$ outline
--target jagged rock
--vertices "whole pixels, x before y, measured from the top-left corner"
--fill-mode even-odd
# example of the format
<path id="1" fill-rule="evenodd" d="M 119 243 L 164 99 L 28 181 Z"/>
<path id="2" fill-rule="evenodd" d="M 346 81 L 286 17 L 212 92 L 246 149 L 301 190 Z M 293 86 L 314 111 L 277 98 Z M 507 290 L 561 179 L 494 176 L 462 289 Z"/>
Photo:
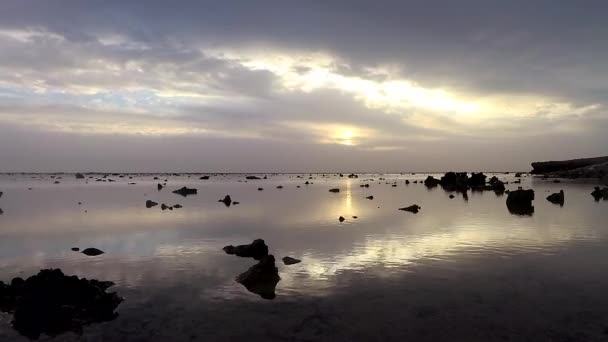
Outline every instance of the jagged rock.
<path id="1" fill-rule="evenodd" d="M 234 245 L 225 246 L 223 249 L 227 254 L 234 255 L 241 257 L 249 257 L 259 260 L 268 255 L 268 248 L 263 239 L 255 239 L 251 244 L 247 245 L 242 245 L 232 246 Z"/>
<path id="2" fill-rule="evenodd" d="M 151 208 L 157 205 L 159 204 L 151 200 L 146 200 L 146 208 Z"/>
<path id="3" fill-rule="evenodd" d="M 554 193 L 548 196 L 547 199 L 549 201 L 552 203 L 561 205 L 562 207 L 564 203 L 564 191 L 562 190 L 561 189 L 559 193 Z"/>
<path id="4" fill-rule="evenodd" d="M 407 207 L 399 208 L 398 210 L 406 211 L 414 213 L 418 213 L 421 208 L 421 207 L 415 204 Z"/>
<path id="5" fill-rule="evenodd" d="M 523 215 L 531 215 L 534 211 L 534 207 L 532 206 L 532 202 L 534 199 L 534 190 L 530 189 L 526 190 L 520 188 L 517 190 L 509 192 L 506 202 L 509 211 L 514 214 Z"/>
<path id="6" fill-rule="evenodd" d="M 424 182 L 425 186 L 429 187 L 429 188 L 433 187 L 437 187 L 441 182 L 440 180 L 435 178 L 432 176 L 428 176 L 425 180 Z"/>
<path id="7" fill-rule="evenodd" d="M 124 299 L 113 292 L 109 293 L 105 291 L 114 284 L 106 281 L 89 280 L 75 276 L 66 276 L 60 269 L 46 269 L 24 280 L 20 278 L 14 278 L 9 286 L 0 281 L 0 311 L 14 314 L 12 325 L 20 334 L 31 339 L 36 339 L 43 333 L 52 337 L 68 331 L 81 332 L 84 325 L 100 322 L 109 321 L 117 317 L 115 310 Z"/>
<path id="8" fill-rule="evenodd" d="M 608 155 L 603 157 L 589 158 L 576 159 L 570 160 L 556 161 L 536 162 L 532 163 L 533 170 L 532 171 L 533 174 L 545 174 L 558 172 L 567 171 L 588 167 L 594 165 L 608 163 Z"/>
<path id="9" fill-rule="evenodd" d="M 75 176 L 76 179 L 84 179 L 85 177 L 84 175 L 80 173 L 76 173 Z"/>
<path id="10" fill-rule="evenodd" d="M 367 195 L 366 199 L 373 200 L 374 198 L 374 196 L 372 195 L 368 196 Z"/>
<path id="11" fill-rule="evenodd" d="M 82 253 L 88 256 L 95 256 L 99 255 L 104 254 L 104 252 L 96 248 L 87 248 L 83 250 Z"/>
<path id="12" fill-rule="evenodd" d="M 157 185 L 157 190 L 159 191 L 163 189 L 163 185 L 159 183 Z"/>
<path id="13" fill-rule="evenodd" d="M 286 265 L 291 265 L 296 264 L 301 262 L 301 260 L 297 259 L 287 256 L 286 256 L 282 258 L 283 263 Z"/>
<path id="14" fill-rule="evenodd" d="M 342 216 L 340 216 L 338 220 L 340 221 L 338 222 L 344 222 L 345 220 L 346 219 Z"/>
<path id="15" fill-rule="evenodd" d="M 340 191 L 340 189 L 336 188 L 332 188 L 334 189 L 329 189 L 329 192 L 335 193 L 339 193 Z"/>
<path id="16" fill-rule="evenodd" d="M 608 187 L 606 187 L 602 189 L 599 187 L 595 187 L 594 191 L 590 194 L 596 199 L 594 200 L 598 201 L 601 200 L 599 199 L 608 200 Z"/>
<path id="17" fill-rule="evenodd" d="M 260 261 L 245 272 L 239 275 L 235 280 L 244 286 L 249 291 L 256 294 L 265 299 L 274 299 L 276 296 L 275 292 L 276 286 L 280 280 L 277 267 L 275 265 L 275 260 L 273 255 L 268 255 L 263 257 Z"/>
<path id="18" fill-rule="evenodd" d="M 262 179 L 256 176 L 246 176 L 246 179 L 251 180 L 257 180 Z"/>
<path id="19" fill-rule="evenodd" d="M 172 192 L 180 195 L 184 197 L 191 195 L 197 194 L 197 189 L 193 188 L 188 188 L 184 186 L 184 187 L 181 188 L 177 190 L 175 190 Z"/>
<path id="20" fill-rule="evenodd" d="M 228 207 L 232 204 L 232 200 L 230 196 L 231 195 L 227 195 L 222 199 L 218 200 L 218 202 L 222 202 L 223 203 Z"/>

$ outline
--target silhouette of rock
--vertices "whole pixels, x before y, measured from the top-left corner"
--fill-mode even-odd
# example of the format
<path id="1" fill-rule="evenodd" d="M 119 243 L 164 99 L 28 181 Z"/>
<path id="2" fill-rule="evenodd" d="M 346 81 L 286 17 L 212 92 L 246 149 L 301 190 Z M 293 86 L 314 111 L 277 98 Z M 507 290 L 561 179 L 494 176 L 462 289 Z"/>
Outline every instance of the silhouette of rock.
<path id="1" fill-rule="evenodd" d="M 593 192 L 591 194 L 597 202 L 598 201 L 602 199 L 605 200 L 608 200 L 608 187 L 606 187 L 602 189 L 599 187 L 595 187 Z"/>
<path id="2" fill-rule="evenodd" d="M 113 292 L 109 293 L 105 291 L 114 284 L 108 281 L 89 280 L 75 276 L 66 276 L 60 269 L 46 269 L 24 280 L 20 278 L 14 278 L 9 286 L 0 281 L 0 310 L 15 315 L 11 325 L 21 334 L 31 339 L 37 339 L 43 333 L 52 337 L 68 331 L 81 333 L 84 325 L 100 322 L 109 321 L 117 317 L 115 310 L 124 299 Z"/>
<path id="3" fill-rule="evenodd" d="M 340 221 L 338 222 L 344 222 L 345 220 L 346 219 L 342 216 L 340 216 L 338 220 Z"/>
<path id="4" fill-rule="evenodd" d="M 146 200 L 146 208 L 151 208 L 157 205 L 159 204 L 151 200 Z"/>
<path id="5" fill-rule="evenodd" d="M 268 247 L 262 239 L 255 239 L 251 244 L 247 245 L 242 245 L 232 246 L 234 245 L 225 246 L 223 249 L 227 254 L 234 255 L 241 257 L 249 257 L 259 260 L 268 255 Z"/>
<path id="6" fill-rule="evenodd" d="M 561 205 L 562 207 L 564 203 L 564 191 L 562 190 L 561 189 L 559 193 L 554 193 L 548 196 L 547 199 L 549 201 L 552 203 Z"/>
<path id="7" fill-rule="evenodd" d="M 0 192 L 0 199 L 3 195 L 3 192 Z"/>
<path id="8" fill-rule="evenodd" d="M 366 199 L 373 200 L 374 198 L 374 196 L 372 195 L 368 196 L 367 195 Z"/>
<path id="9" fill-rule="evenodd" d="M 87 248 L 83 250 L 82 253 L 88 256 L 95 256 L 99 255 L 104 254 L 104 252 L 96 248 Z"/>
<path id="10" fill-rule="evenodd" d="M 286 265 L 291 265 L 296 264 L 301 262 L 301 260 L 297 259 L 287 256 L 286 256 L 282 258 L 283 263 Z"/>
<path id="11" fill-rule="evenodd" d="M 418 213 L 421 208 L 421 207 L 415 204 L 407 207 L 399 208 L 398 210 L 406 211 L 414 213 Z"/>
<path id="12" fill-rule="evenodd" d="M 225 204 L 225 206 L 229 207 L 232 203 L 232 199 L 231 199 L 230 195 L 226 195 L 223 199 L 218 200 L 218 202 L 221 202 Z"/>
<path id="13" fill-rule="evenodd" d="M 348 178 L 358 178 L 358 175 L 354 174 L 350 174 L 349 176 L 348 174 Z"/>
<path id="14" fill-rule="evenodd" d="M 256 176 L 246 176 L 246 179 L 251 180 L 257 180 L 262 179 Z"/>
<path id="15" fill-rule="evenodd" d="M 81 250 L 77 247 L 72 247 L 71 250 L 74 251 L 78 251 Z"/>
<path id="16" fill-rule="evenodd" d="M 158 191 L 162 190 L 163 186 L 162 184 L 158 183 L 157 185 L 157 189 Z"/>
<path id="17" fill-rule="evenodd" d="M 517 190 L 509 192 L 506 202 L 508 209 L 512 214 L 523 215 L 532 215 L 534 211 L 534 207 L 532 206 L 532 202 L 534 199 L 534 190 L 530 189 L 526 190 L 520 188 Z"/>
<path id="18" fill-rule="evenodd" d="M 279 189 L 283 189 L 283 187 L 284 186 L 280 185 L 275 188 Z"/>
<path id="19" fill-rule="evenodd" d="M 210 176 L 203 176 L 198 179 L 202 180 L 206 180 L 210 179 Z"/>
<path id="20" fill-rule="evenodd" d="M 172 192 L 180 195 L 184 197 L 191 195 L 197 194 L 197 189 L 193 188 L 188 188 L 184 186 L 184 187 L 181 188 L 177 190 L 175 190 Z"/>
<path id="21" fill-rule="evenodd" d="M 331 188 L 333 189 L 329 189 L 329 192 L 335 193 L 339 193 L 340 191 L 340 189 L 336 188 Z"/>
<path id="22" fill-rule="evenodd" d="M 432 176 L 428 176 L 425 180 L 424 182 L 425 186 L 429 187 L 429 188 L 438 186 L 441 182 L 440 180 L 436 179 Z"/>
<path id="23" fill-rule="evenodd" d="M 84 175 L 80 173 L 76 173 L 75 176 L 76 179 L 84 179 L 85 177 Z"/>
<path id="24" fill-rule="evenodd" d="M 405 184 L 408 185 L 410 184 L 410 181 L 409 180 L 405 180 Z"/>
<path id="25" fill-rule="evenodd" d="M 0 215 L 4 215 L 2 214 L 4 213 L 2 209 L 0 207 Z"/>
<path id="26" fill-rule="evenodd" d="M 236 277 L 236 281 L 244 286 L 249 291 L 256 294 L 265 299 L 274 299 L 276 296 L 275 292 L 276 286 L 280 280 L 277 267 L 275 265 L 275 259 L 273 255 L 266 255 L 258 263 L 250 268 L 245 272 Z"/>
<path id="27" fill-rule="evenodd" d="M 453 199 L 455 196 L 452 194 L 450 194 L 449 197 L 451 199 Z"/>
<path id="28" fill-rule="evenodd" d="M 504 182 L 500 181 L 496 176 L 493 176 L 489 181 L 491 188 L 495 193 L 499 194 L 504 193 L 505 189 L 505 187 Z"/>
<path id="29" fill-rule="evenodd" d="M 521 172 L 517 172 L 516 174 L 515 172 L 515 177 L 517 178 L 521 178 L 522 177 L 522 173 Z"/>
<path id="30" fill-rule="evenodd" d="M 176 204 L 172 207 L 178 209 L 179 209 L 183 207 L 183 206 L 179 204 Z"/>
<path id="31" fill-rule="evenodd" d="M 161 203 L 161 209 L 164 210 L 168 209 L 170 210 L 174 209 L 172 207 L 168 206 L 167 205 L 163 203 L 162 205 Z"/>
<path id="32" fill-rule="evenodd" d="M 259 191 L 263 191 L 264 189 L 260 187 L 261 188 L 256 189 Z"/>
<path id="33" fill-rule="evenodd" d="M 532 174 L 544 174 L 553 173 L 578 169 L 582 170 L 587 167 L 600 164 L 608 163 L 608 156 L 603 156 L 605 157 L 587 158 L 558 161 L 532 162 L 532 168 L 533 166 Z"/>

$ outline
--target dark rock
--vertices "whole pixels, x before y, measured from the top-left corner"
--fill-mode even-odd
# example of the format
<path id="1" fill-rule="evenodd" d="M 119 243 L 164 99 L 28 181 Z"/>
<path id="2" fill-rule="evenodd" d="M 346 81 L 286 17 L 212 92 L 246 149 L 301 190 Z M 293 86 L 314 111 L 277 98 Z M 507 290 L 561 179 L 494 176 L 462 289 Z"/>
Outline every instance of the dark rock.
<path id="1" fill-rule="evenodd" d="M 451 199 L 453 199 L 455 196 L 452 194 L 450 194 L 449 197 Z"/>
<path id="2" fill-rule="evenodd" d="M 89 280 L 75 276 L 67 276 L 59 269 L 42 270 L 36 275 L 30 277 L 26 280 L 15 277 L 9 286 L 0 283 L 0 310 L 14 315 L 12 325 L 20 334 L 31 339 L 36 339 L 43 333 L 52 337 L 68 331 L 81 333 L 83 326 L 94 323 L 109 321 L 117 317 L 115 309 L 124 300 L 115 293 L 109 293 L 105 291 L 114 284 L 112 282 Z"/>
<path id="3" fill-rule="evenodd" d="M 349 176 L 348 174 L 348 178 L 358 178 L 358 175 L 354 174 L 350 174 Z"/>
<path id="4" fill-rule="evenodd" d="M 237 201 L 235 201 L 231 203 L 234 205 L 237 205 L 241 203 Z"/>
<path id="5" fill-rule="evenodd" d="M 59 181 L 55 181 L 54 184 L 60 184 L 60 182 Z"/>
<path id="6" fill-rule="evenodd" d="M 256 176 L 246 176 L 246 179 L 251 180 L 257 180 L 262 179 Z"/>
<path id="7" fill-rule="evenodd" d="M 163 185 L 159 183 L 158 185 L 157 183 L 157 189 L 158 191 L 162 190 L 163 186 Z"/>
<path id="8" fill-rule="evenodd" d="M 357 216 L 352 216 L 353 219 L 357 219 L 359 217 Z"/>
<path id="9" fill-rule="evenodd" d="M 374 196 L 372 195 L 368 196 L 367 195 L 366 199 L 373 200 L 374 198 Z"/>
<path id="10" fill-rule="evenodd" d="M 84 179 L 85 177 L 84 175 L 80 173 L 76 173 L 75 176 L 76 179 Z"/>
<path id="11" fill-rule="evenodd" d="M 73 251 L 77 251 L 81 250 L 77 247 L 74 247 L 70 249 Z"/>
<path id="12" fill-rule="evenodd" d="M 407 207 L 399 208 L 398 210 L 406 211 L 414 213 L 418 213 L 421 208 L 421 207 L 415 204 Z"/>
<path id="13" fill-rule="evenodd" d="M 603 156 L 605 157 L 587 158 L 559 161 L 534 162 L 532 165 L 533 169 L 531 173 L 536 174 L 544 174 L 563 171 L 568 171 L 576 169 L 584 168 L 590 166 L 598 164 L 608 163 L 608 156 Z"/>
<path id="14" fill-rule="evenodd" d="M 283 263 L 286 265 L 291 265 L 296 264 L 301 262 L 301 260 L 297 259 L 287 256 L 286 256 L 282 258 Z"/>
<path id="15" fill-rule="evenodd" d="M 0 199 L 2 197 L 3 193 L 4 192 L 0 192 Z M 30 189 L 31 189 L 31 188 L 30 187 Z"/>
<path id="16" fill-rule="evenodd" d="M 255 239 L 251 244 L 247 245 L 243 245 L 231 246 L 233 245 L 225 246 L 223 249 L 227 254 L 234 255 L 241 257 L 250 257 L 259 260 L 268 255 L 268 248 L 263 239 Z"/>
<path id="17" fill-rule="evenodd" d="M 441 179 L 441 185 L 444 190 L 449 191 L 455 191 L 464 192 L 468 190 L 468 177 L 466 172 L 457 173 L 455 172 L 447 172 Z"/>
<path id="18" fill-rule="evenodd" d="M 606 187 L 602 189 L 599 187 L 595 187 L 594 191 L 591 194 L 594 198 L 597 201 L 601 200 L 599 199 L 608 200 L 608 187 Z"/>
<path id="19" fill-rule="evenodd" d="M 309 185 L 310 184 L 308 180 L 307 182 L 306 180 L 305 185 Z"/>
<path id="20" fill-rule="evenodd" d="M 467 182 L 467 184 L 471 187 L 483 187 L 486 183 L 486 177 L 487 176 L 482 173 L 477 173 L 473 172 Z"/>
<path id="21" fill-rule="evenodd" d="M 275 188 L 279 189 L 283 189 L 283 186 L 280 185 Z"/>
<path id="22" fill-rule="evenodd" d="M 159 204 L 151 200 L 146 200 L 146 208 L 151 208 L 157 205 Z"/>
<path id="23" fill-rule="evenodd" d="M 547 199 L 549 201 L 552 203 L 561 205 L 562 207 L 564 203 L 564 191 L 562 190 L 561 189 L 559 193 L 554 193 L 548 196 Z"/>
<path id="24" fill-rule="evenodd" d="M 210 178 L 210 176 L 203 176 L 198 179 L 202 180 L 209 180 Z"/>
<path id="25" fill-rule="evenodd" d="M 517 172 L 515 175 L 516 178 L 521 178 L 522 177 L 522 173 L 521 172 Z"/>
<path id="26" fill-rule="evenodd" d="M 260 187 L 261 188 L 256 189 L 259 191 L 263 191 L 264 189 Z"/>
<path id="27" fill-rule="evenodd" d="M 104 252 L 96 248 L 87 248 L 83 250 L 82 253 L 88 256 L 95 256 L 99 255 L 104 254 Z"/>
<path id="28" fill-rule="evenodd" d="M 184 186 L 184 187 L 181 188 L 177 190 L 174 190 L 173 193 L 178 194 L 184 197 L 191 195 L 197 194 L 197 189 L 193 188 L 188 188 Z"/>
<path id="29" fill-rule="evenodd" d="M 2 214 L 4 213 L 2 209 L 0 207 L 0 215 L 4 215 Z"/>
<path id="30" fill-rule="evenodd" d="M 520 189 L 509 192 L 506 202 L 508 209 L 512 214 L 523 215 L 532 215 L 534 211 L 534 207 L 532 206 L 532 202 L 534 199 L 534 190 L 530 189 L 526 190 Z"/>
<path id="31" fill-rule="evenodd" d="M 342 216 L 340 216 L 338 220 L 340 221 L 338 222 L 344 222 L 345 220 L 346 219 Z"/>
<path id="32" fill-rule="evenodd" d="M 161 209 L 164 210 L 168 209 L 172 210 L 172 208 L 163 203 L 162 205 L 161 203 Z"/>
<path id="33" fill-rule="evenodd" d="M 553 183 L 561 183 L 561 181 L 557 179 L 553 180 Z"/>
<path id="34" fill-rule="evenodd" d="M 339 193 L 340 191 L 340 189 L 336 188 L 332 188 L 334 189 L 329 189 L 329 192 L 335 193 Z"/>
<path id="35" fill-rule="evenodd" d="M 244 286 L 249 291 L 256 294 L 265 299 L 274 299 L 276 296 L 275 292 L 276 286 L 280 280 L 277 267 L 275 265 L 275 260 L 273 255 L 266 255 L 258 263 L 245 272 L 239 275 L 235 280 Z"/>
<path id="36" fill-rule="evenodd" d="M 183 207 L 183 206 L 179 204 L 176 204 L 172 207 L 178 209 L 179 209 Z"/>
<path id="37" fill-rule="evenodd" d="M 432 176 L 428 176 L 425 180 L 424 182 L 425 186 L 429 187 L 429 188 L 433 187 L 437 187 L 441 182 L 440 180 L 435 178 Z"/>
<path id="38" fill-rule="evenodd" d="M 218 202 L 221 202 L 225 204 L 225 206 L 229 207 L 232 203 L 232 199 L 231 199 L 230 195 L 226 195 L 223 199 L 218 200 Z"/>
<path id="39" fill-rule="evenodd" d="M 505 185 L 504 182 L 500 181 L 496 176 L 493 176 L 489 181 L 490 187 L 491 185 L 491 190 L 498 194 L 504 193 L 505 189 Z"/>
<path id="40" fill-rule="evenodd" d="M 405 180 L 405 184 L 408 185 L 410 184 L 410 181 L 409 180 Z"/>

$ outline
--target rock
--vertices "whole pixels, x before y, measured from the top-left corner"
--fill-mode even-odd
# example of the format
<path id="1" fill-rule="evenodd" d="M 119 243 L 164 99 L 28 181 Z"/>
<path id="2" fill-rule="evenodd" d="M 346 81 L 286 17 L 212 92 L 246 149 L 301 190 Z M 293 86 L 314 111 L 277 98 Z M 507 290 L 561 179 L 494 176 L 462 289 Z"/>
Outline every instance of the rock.
<path id="1" fill-rule="evenodd" d="M 599 187 L 595 187 L 594 191 L 591 194 L 594 198 L 597 201 L 601 200 L 599 199 L 608 200 L 608 187 L 606 187 L 602 189 Z"/>
<path id="2" fill-rule="evenodd" d="M 234 245 L 225 246 L 223 249 L 227 254 L 234 255 L 241 257 L 249 257 L 259 260 L 268 255 L 268 248 L 263 239 L 255 239 L 251 244 L 247 245 L 242 245 L 232 246 Z"/>
<path id="3" fill-rule="evenodd" d="M 0 215 L 4 215 L 2 214 L 4 213 L 2 209 L 0 207 Z"/>
<path id="4" fill-rule="evenodd" d="M 287 256 L 286 256 L 282 258 L 283 263 L 286 265 L 291 265 L 296 264 L 301 262 L 301 260 L 297 259 Z"/>
<path id="5" fill-rule="evenodd" d="M 79 247 L 72 247 L 71 250 L 74 251 L 79 251 L 80 250 Z"/>
<path id="6" fill-rule="evenodd" d="M 88 256 L 95 256 L 99 255 L 104 254 L 104 252 L 96 248 L 87 248 L 83 250 L 82 253 Z"/>
<path id="7" fill-rule="evenodd" d="M 55 181 L 54 184 L 60 184 L 60 182 L 59 181 Z"/>
<path id="8" fill-rule="evenodd" d="M 160 178 L 158 177 L 154 177 L 153 180 L 158 180 Z"/>
<path id="9" fill-rule="evenodd" d="M 409 180 L 405 180 L 405 184 L 408 185 L 410 184 L 410 181 Z"/>
<path id="10" fill-rule="evenodd" d="M 157 189 L 158 191 L 162 190 L 163 186 L 162 184 L 158 183 L 157 185 Z"/>
<path id="11" fill-rule="evenodd" d="M 557 179 L 553 180 L 553 183 L 561 183 L 561 181 Z"/>
<path id="12" fill-rule="evenodd" d="M 430 187 L 428 188 L 437 187 L 441 182 L 440 180 L 435 178 L 432 176 L 428 176 L 425 180 L 424 182 L 425 186 Z"/>
<path id="13" fill-rule="evenodd" d="M 223 199 L 218 200 L 218 202 L 221 202 L 225 204 L 225 206 L 229 207 L 232 203 L 232 199 L 231 199 L 230 195 L 226 195 Z"/>
<path id="14" fill-rule="evenodd" d="M 234 205 L 237 205 L 241 203 L 237 201 L 235 201 L 231 203 Z"/>
<path id="15" fill-rule="evenodd" d="M 532 202 L 534 199 L 534 190 L 530 189 L 526 190 L 520 188 L 517 190 L 509 192 L 506 202 L 508 209 L 512 214 L 525 215 L 532 215 L 534 211 L 534 207 L 532 206 Z"/>
<path id="16" fill-rule="evenodd" d="M 280 185 L 275 188 L 279 189 L 283 189 L 283 187 L 284 186 Z"/>
<path id="17" fill-rule="evenodd" d="M 76 173 L 75 176 L 76 179 L 84 179 L 85 177 L 84 175 L 80 173 Z"/>
<path id="18" fill-rule="evenodd" d="M 2 197 L 3 193 L 4 192 L 0 192 L 0 199 Z"/>
<path id="19" fill-rule="evenodd" d="M 280 280 L 277 267 L 275 265 L 275 260 L 273 255 L 268 255 L 263 257 L 260 261 L 245 272 L 236 277 L 236 281 L 244 286 L 249 291 L 256 294 L 265 299 L 274 299 L 276 296 L 275 292 L 276 286 Z"/>
<path id="20" fill-rule="evenodd" d="M 43 333 L 52 337 L 68 331 L 78 333 L 82 332 L 82 327 L 89 324 L 100 322 L 109 321 L 117 317 L 115 309 L 124 300 L 114 292 L 110 293 L 105 291 L 114 284 L 111 282 L 94 280 L 80 279 L 76 276 L 66 276 L 60 269 L 46 269 L 24 280 L 20 278 L 14 278 L 9 286 L 0 281 L 0 310 L 14 315 L 12 325 L 20 334 L 31 339 L 37 339 Z"/>
<path id="21" fill-rule="evenodd" d="M 350 173 L 352 174 L 348 175 L 348 178 L 358 178 L 358 175 Z"/>
<path id="22" fill-rule="evenodd" d="M 209 180 L 210 178 L 210 176 L 203 176 L 198 179 L 202 180 Z"/>
<path id="23" fill-rule="evenodd" d="M 359 217 L 357 216 L 352 216 L 353 219 L 357 219 Z"/>
<path id="24" fill-rule="evenodd" d="M 608 163 L 608 156 L 602 156 L 604 157 L 586 158 L 569 160 L 557 161 L 534 162 L 531 164 L 533 168 L 531 174 L 544 174 L 567 171 L 584 168 L 594 165 Z"/>
<path id="25" fill-rule="evenodd" d="M 547 199 L 549 201 L 552 203 L 561 205 L 562 207 L 564 203 L 564 191 L 562 190 L 561 189 L 559 193 L 554 193 L 548 196 Z"/>
<path id="26" fill-rule="evenodd" d="M 344 222 L 345 220 L 346 219 L 342 216 L 340 216 L 338 220 L 340 221 L 338 222 Z"/>
<path id="27" fill-rule="evenodd" d="M 455 196 L 452 194 L 450 194 L 449 197 L 451 199 L 453 199 Z"/>
<path id="28" fill-rule="evenodd" d="M 489 180 L 489 184 L 491 185 L 491 190 L 498 194 L 504 193 L 505 189 L 505 187 L 504 182 L 500 181 L 496 176 L 494 176 Z"/>
<path id="29" fill-rule="evenodd" d="M 151 200 L 146 200 L 146 208 L 151 208 L 157 205 L 159 204 Z"/>
<path id="30" fill-rule="evenodd" d="M 306 180 L 305 185 L 309 185 L 310 184 L 308 180 L 307 182 Z"/>
<path id="31" fill-rule="evenodd" d="M 464 192 L 468 190 L 468 177 L 466 172 L 462 172 L 458 173 L 454 172 L 447 172 L 441 179 L 441 183 L 442 188 L 446 191 L 455 191 Z"/>
<path id="32" fill-rule="evenodd" d="M 468 185 L 473 188 L 476 187 L 482 187 L 486 184 L 486 180 L 487 176 L 482 173 L 477 173 L 473 172 L 470 177 L 467 181 L 467 185 Z"/>
<path id="33" fill-rule="evenodd" d="M 331 188 L 333 189 L 329 189 L 329 192 L 335 193 L 339 193 L 340 191 L 340 189 L 336 188 Z"/>
<path id="34" fill-rule="evenodd" d="M 398 210 L 406 211 L 414 213 L 418 213 L 421 208 L 421 207 L 415 204 L 407 207 L 399 208 Z"/>
<path id="35" fill-rule="evenodd" d="M 251 180 L 257 180 L 262 179 L 256 176 L 246 176 L 246 179 Z"/>
<path id="36" fill-rule="evenodd" d="M 367 195 L 366 199 L 373 200 L 374 198 L 374 196 L 372 195 L 368 196 Z"/>
<path id="37" fill-rule="evenodd" d="M 183 206 L 179 204 L 176 204 L 172 207 L 178 209 L 179 209 L 183 207 Z"/>
<path id="38" fill-rule="evenodd" d="M 515 175 L 516 178 L 521 178 L 522 177 L 522 173 L 521 172 L 517 172 Z"/>
<path id="39" fill-rule="evenodd" d="M 193 188 L 188 188 L 184 186 L 184 187 L 181 188 L 177 190 L 174 190 L 173 193 L 178 194 L 184 197 L 191 195 L 197 194 L 197 189 Z"/>
<path id="40" fill-rule="evenodd" d="M 172 209 L 172 207 L 170 207 L 163 203 L 162 205 L 161 203 L 161 208 L 163 211 L 167 209 L 173 210 Z"/>

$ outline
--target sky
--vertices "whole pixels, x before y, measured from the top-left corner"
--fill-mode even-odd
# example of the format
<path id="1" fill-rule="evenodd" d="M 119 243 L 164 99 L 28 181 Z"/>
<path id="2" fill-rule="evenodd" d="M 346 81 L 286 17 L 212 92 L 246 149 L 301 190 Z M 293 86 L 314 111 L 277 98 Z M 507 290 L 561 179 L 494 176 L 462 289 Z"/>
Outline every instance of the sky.
<path id="1" fill-rule="evenodd" d="M 56 0 L 52 1 L 2 0 L 0 4 L 0 171 L 52 172 L 65 171 L 142 172 L 369 172 L 476 170 L 494 171 L 528 170 L 533 161 L 608 155 L 608 26 L 606 1 L 475 0 L 449 1 L 366 1 L 352 0 L 314 1 L 257 1 Z"/>

